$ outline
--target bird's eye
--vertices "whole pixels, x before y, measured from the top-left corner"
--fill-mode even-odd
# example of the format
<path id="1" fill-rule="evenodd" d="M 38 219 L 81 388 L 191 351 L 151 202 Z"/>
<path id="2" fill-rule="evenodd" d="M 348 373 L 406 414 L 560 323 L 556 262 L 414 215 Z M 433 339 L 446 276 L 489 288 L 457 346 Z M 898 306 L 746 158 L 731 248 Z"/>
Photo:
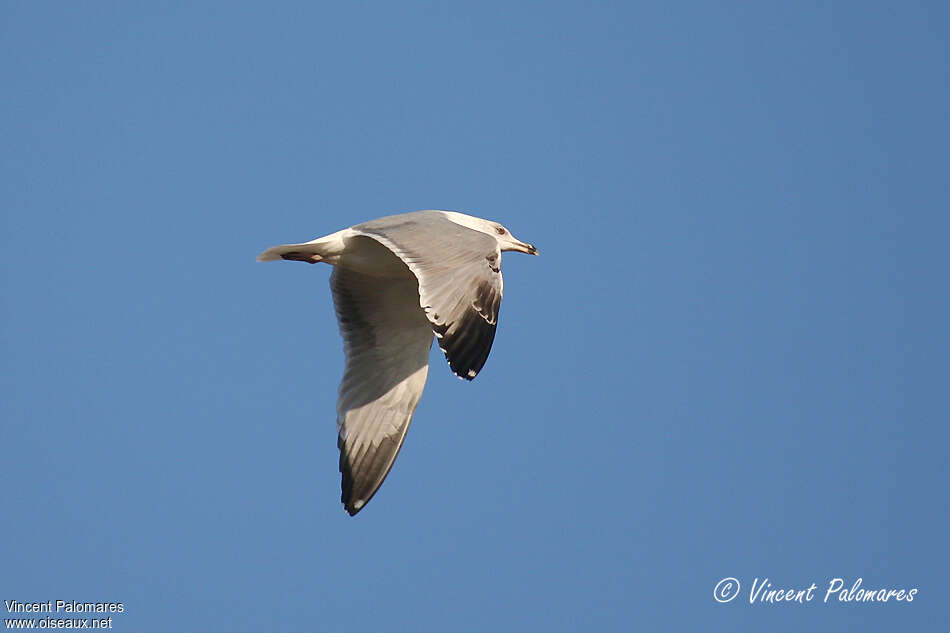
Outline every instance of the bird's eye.
<path id="1" fill-rule="evenodd" d="M 500 235 L 502 235 L 506 234 L 506 230 L 502 227 L 501 228 L 500 226 L 495 228 L 496 232 Z"/>

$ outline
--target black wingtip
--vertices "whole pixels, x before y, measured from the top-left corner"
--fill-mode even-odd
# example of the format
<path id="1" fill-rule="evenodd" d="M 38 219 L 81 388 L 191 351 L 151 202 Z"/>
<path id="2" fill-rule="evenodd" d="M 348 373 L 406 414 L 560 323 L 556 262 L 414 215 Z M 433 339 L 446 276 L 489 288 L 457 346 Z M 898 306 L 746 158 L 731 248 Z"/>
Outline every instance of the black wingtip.
<path id="1" fill-rule="evenodd" d="M 344 494 L 342 500 L 345 511 L 351 516 L 354 516 L 362 510 L 366 505 L 368 499 L 360 499 L 352 500 L 354 499 L 347 500 Z"/>
<path id="2" fill-rule="evenodd" d="M 375 495 L 388 475 L 395 461 L 409 425 L 408 420 L 400 437 L 388 436 L 382 439 L 374 451 L 360 454 L 351 462 L 342 439 L 338 438 L 338 447 L 340 447 L 341 499 L 346 511 L 353 516 L 363 509 Z"/>
<path id="3" fill-rule="evenodd" d="M 346 512 L 351 516 L 355 516 L 365 505 L 365 500 L 354 499 L 354 491 L 355 477 L 350 463 L 345 458 L 343 453 L 341 453 L 340 461 L 341 483 L 341 501 Z M 343 450 L 342 441 L 338 441 L 338 446 Z"/>

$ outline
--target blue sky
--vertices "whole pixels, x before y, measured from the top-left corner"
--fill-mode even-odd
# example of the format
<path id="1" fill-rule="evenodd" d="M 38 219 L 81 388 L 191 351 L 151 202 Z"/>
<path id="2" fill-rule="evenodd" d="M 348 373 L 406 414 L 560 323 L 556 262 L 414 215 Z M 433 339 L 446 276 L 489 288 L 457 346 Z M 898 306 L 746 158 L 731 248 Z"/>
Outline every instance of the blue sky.
<path id="1" fill-rule="evenodd" d="M 80 3 L 5 2 L 0 9 L 0 311 L 0 443 L 3 447 L 0 599 L 123 602 L 115 631 L 907 631 L 947 630 L 948 439 L 950 107 L 947 7 L 941 3 Z M 505 298 L 492 356 L 473 384 L 454 378 L 436 349 L 426 391 L 397 464 L 373 501 L 353 519 L 340 507 L 334 420 L 343 357 L 324 266 L 255 263 L 256 254 L 271 244 L 310 239 L 380 215 L 427 208 L 460 209 L 498 221 L 542 250 L 539 258 L 505 255 Z M 834 577 L 869 588 L 919 589 L 912 603 L 822 603 L 823 590 Z M 820 588 L 811 604 L 748 604 L 750 583 L 765 576 L 777 587 Z M 743 586 L 736 600 L 717 604 L 712 589 L 727 576 Z"/>

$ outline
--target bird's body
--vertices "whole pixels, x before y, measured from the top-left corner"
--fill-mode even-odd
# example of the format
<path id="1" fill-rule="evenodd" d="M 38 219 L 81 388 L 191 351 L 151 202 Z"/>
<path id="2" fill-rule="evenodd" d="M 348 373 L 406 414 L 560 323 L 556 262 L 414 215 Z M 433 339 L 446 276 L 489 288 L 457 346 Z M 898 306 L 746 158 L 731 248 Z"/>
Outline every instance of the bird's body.
<path id="1" fill-rule="evenodd" d="M 257 258 L 262 261 L 282 259 L 334 265 L 330 283 L 347 361 L 339 391 L 337 411 L 343 503 L 351 516 L 360 510 L 379 488 L 396 458 L 425 385 L 429 351 L 434 333 L 453 371 L 463 379 L 472 380 L 485 363 L 493 341 L 502 294 L 501 251 L 509 249 L 537 255 L 535 247 L 519 241 L 497 223 L 452 211 L 421 211 L 379 218 L 308 242 L 271 247 Z"/>

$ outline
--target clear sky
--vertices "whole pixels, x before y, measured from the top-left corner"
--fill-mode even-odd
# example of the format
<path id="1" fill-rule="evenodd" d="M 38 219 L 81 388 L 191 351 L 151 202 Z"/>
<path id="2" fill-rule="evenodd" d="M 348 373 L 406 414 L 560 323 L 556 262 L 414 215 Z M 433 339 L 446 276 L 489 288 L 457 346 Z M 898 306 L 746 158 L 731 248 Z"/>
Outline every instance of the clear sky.
<path id="1" fill-rule="evenodd" d="M 0 489 L 0 600 L 122 602 L 113 631 L 598 631 L 901 632 L 950 630 L 948 459 L 950 270 L 950 14 L 945 3 L 881 2 L 76 3 L 11 1 L 0 4 Z M 268 245 L 311 239 L 381 215 L 427 208 L 457 209 L 502 222 L 542 256 L 505 255 L 505 295 L 492 356 L 473 384 L 456 379 L 435 349 L 428 384 L 403 450 L 385 485 L 361 514 L 350 519 L 340 506 L 334 406 L 343 356 L 324 266 L 253 261 Z M 872 589 L 918 589 L 913 601 L 870 604 L 822 599 L 833 578 Z M 749 604 L 750 583 L 765 578 L 776 588 L 817 589 L 811 603 Z M 741 583 L 739 598 L 719 604 L 713 588 L 727 576 Z"/>

